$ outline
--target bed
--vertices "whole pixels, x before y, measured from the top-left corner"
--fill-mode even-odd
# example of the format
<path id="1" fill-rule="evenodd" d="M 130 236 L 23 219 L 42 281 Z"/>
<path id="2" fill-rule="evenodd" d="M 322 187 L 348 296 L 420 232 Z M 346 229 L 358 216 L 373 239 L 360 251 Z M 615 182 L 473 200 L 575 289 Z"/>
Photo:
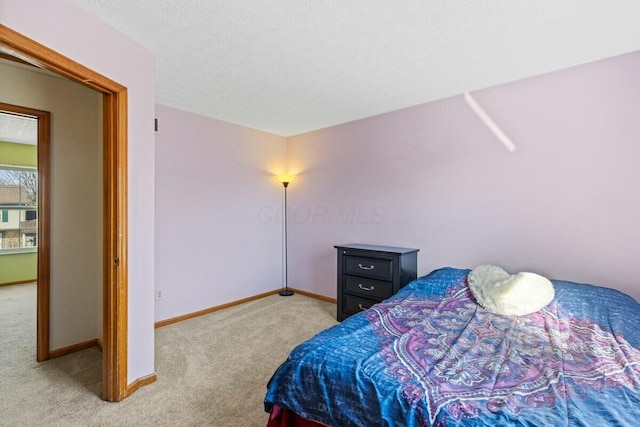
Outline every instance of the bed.
<path id="1" fill-rule="evenodd" d="M 267 386 L 264 409 L 270 413 L 269 426 L 465 426 L 639 426 L 640 422 L 640 305 L 631 297 L 612 289 L 563 281 L 552 281 L 555 294 L 551 303 L 536 312 L 520 316 L 505 316 L 484 310 L 475 300 L 467 283 L 468 270 L 443 268 L 415 280 L 392 297 L 322 332 L 296 347 L 273 375 Z"/>

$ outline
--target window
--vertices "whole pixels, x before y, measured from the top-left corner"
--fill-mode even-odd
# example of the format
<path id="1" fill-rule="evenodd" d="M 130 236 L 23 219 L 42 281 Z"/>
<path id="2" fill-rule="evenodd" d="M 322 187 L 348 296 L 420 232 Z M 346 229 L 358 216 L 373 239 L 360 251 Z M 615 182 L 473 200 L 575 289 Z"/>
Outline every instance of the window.
<path id="1" fill-rule="evenodd" d="M 38 175 L 36 169 L 19 168 L 12 168 L 0 166 L 0 236 L 0 251 L 30 248 L 35 248 L 37 244 L 37 216 L 38 194 Z"/>

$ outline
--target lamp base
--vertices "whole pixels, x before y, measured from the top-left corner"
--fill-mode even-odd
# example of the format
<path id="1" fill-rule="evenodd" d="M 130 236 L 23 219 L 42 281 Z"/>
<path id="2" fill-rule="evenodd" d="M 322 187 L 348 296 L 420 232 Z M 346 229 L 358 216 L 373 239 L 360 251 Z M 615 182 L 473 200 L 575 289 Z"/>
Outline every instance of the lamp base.
<path id="1" fill-rule="evenodd" d="M 283 290 L 278 294 L 281 296 L 290 296 L 294 295 L 294 292 L 291 290 Z"/>

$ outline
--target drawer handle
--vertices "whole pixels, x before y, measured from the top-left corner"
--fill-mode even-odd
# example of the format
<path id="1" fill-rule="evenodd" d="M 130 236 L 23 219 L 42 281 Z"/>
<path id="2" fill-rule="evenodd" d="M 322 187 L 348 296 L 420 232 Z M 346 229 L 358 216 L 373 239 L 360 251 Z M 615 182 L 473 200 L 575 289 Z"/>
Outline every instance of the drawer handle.
<path id="1" fill-rule="evenodd" d="M 359 309 L 363 311 L 367 309 L 367 307 L 363 307 L 361 303 L 358 304 Z"/>
<path id="2" fill-rule="evenodd" d="M 362 284 L 358 284 L 358 286 L 361 290 L 368 291 L 372 291 L 376 288 L 373 285 L 369 287 L 363 286 Z"/>
<path id="3" fill-rule="evenodd" d="M 363 270 L 372 270 L 376 267 L 374 265 L 366 266 L 361 265 L 363 264 L 358 264 L 358 267 Z"/>

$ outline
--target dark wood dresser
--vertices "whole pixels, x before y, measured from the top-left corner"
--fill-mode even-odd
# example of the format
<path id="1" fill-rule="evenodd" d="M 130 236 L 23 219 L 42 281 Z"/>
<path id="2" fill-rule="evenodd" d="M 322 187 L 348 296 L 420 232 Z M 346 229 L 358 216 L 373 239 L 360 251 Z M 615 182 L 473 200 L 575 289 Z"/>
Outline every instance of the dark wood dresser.
<path id="1" fill-rule="evenodd" d="M 351 315 L 366 309 L 379 302 L 395 294 L 398 290 L 417 278 L 417 255 L 418 249 L 360 244 L 335 245 L 337 252 L 337 318 L 339 322 Z"/>

